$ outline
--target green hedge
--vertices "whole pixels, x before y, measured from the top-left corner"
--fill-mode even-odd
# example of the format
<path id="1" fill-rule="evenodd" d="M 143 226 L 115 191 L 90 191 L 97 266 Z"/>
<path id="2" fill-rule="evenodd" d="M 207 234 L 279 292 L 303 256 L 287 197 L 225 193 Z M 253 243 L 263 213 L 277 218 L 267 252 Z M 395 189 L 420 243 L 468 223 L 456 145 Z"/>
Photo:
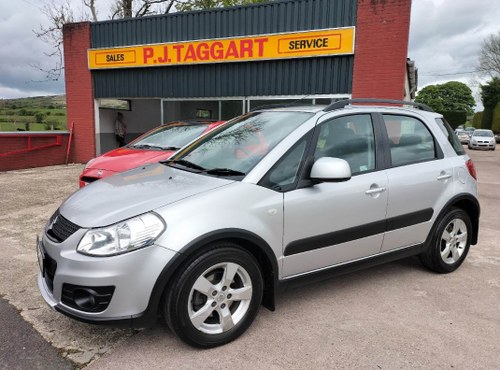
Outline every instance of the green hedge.
<path id="1" fill-rule="evenodd" d="M 454 111 L 451 111 L 447 112 L 442 112 L 443 115 L 445 119 L 452 127 L 454 129 L 461 125 L 465 125 L 467 118 L 467 113 L 465 112 Z"/>
<path id="2" fill-rule="evenodd" d="M 500 133 L 500 101 L 495 107 L 494 112 L 493 110 L 493 115 L 492 130 L 496 133 Z"/>
<path id="3" fill-rule="evenodd" d="M 476 112 L 474 116 L 472 122 L 472 126 L 476 128 L 481 128 L 481 127 L 483 112 Z"/>

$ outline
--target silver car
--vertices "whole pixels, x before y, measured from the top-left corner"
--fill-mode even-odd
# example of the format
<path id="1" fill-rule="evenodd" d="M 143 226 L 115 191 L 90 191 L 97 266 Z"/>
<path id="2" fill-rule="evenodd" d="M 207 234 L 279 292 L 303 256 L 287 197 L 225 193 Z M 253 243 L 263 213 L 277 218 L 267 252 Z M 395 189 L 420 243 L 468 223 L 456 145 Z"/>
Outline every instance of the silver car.
<path id="1" fill-rule="evenodd" d="M 353 104 L 361 100 L 346 100 L 328 106 L 290 107 L 257 110 L 232 120 L 189 144 L 166 161 L 141 167 L 97 181 L 76 192 L 63 203 L 50 219 L 37 246 L 41 270 L 38 281 L 40 291 L 48 304 L 65 315 L 89 323 L 141 327 L 153 325 L 160 315 L 183 341 L 197 347 L 213 347 L 233 341 L 250 326 L 261 304 L 274 311 L 276 292 L 291 284 L 415 255 L 432 271 L 450 273 L 462 265 L 471 244 L 477 243 L 480 207 L 478 203 L 474 165 L 441 115 L 425 109 Z"/>
<path id="2" fill-rule="evenodd" d="M 460 142 L 460 143 L 464 144 L 468 144 L 470 137 L 466 130 L 455 130 L 455 132 Z"/>
<path id="3" fill-rule="evenodd" d="M 482 129 L 476 129 L 472 134 L 469 141 L 468 146 L 469 149 L 477 149 L 496 150 L 496 141 L 492 130 Z"/>

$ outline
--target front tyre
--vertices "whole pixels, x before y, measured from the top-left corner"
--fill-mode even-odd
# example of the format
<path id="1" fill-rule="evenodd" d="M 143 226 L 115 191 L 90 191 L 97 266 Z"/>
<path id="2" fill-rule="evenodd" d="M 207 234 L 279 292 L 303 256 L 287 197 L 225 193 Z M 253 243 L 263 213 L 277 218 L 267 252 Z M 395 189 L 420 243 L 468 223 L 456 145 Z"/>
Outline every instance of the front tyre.
<path id="1" fill-rule="evenodd" d="M 237 338 L 250 326 L 256 315 L 261 303 L 263 291 L 263 279 L 258 263 L 252 255 L 231 243 L 220 243 L 204 253 L 196 257 L 188 263 L 170 287 L 166 297 L 164 308 L 164 315 L 169 326 L 184 342 L 197 347 L 208 348 L 225 344 Z"/>
<path id="2" fill-rule="evenodd" d="M 467 213 L 461 209 L 457 208 L 452 208 L 439 221 L 435 230 L 429 246 L 426 252 L 421 255 L 421 259 L 424 265 L 435 272 L 444 273 L 454 272 L 464 261 L 468 253 L 470 247 L 472 230 L 472 224 Z"/>

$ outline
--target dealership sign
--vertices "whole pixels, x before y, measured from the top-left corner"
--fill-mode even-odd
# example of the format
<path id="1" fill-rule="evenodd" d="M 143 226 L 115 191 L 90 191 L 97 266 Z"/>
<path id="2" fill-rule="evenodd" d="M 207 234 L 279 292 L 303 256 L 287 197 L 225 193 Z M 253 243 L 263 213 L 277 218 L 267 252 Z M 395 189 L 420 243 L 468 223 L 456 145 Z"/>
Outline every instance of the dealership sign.
<path id="1" fill-rule="evenodd" d="M 354 54 L 354 27 L 312 31 L 263 35 L 253 36 L 155 44 L 88 50 L 88 61 L 90 69 L 100 69 L 163 66 L 174 66 L 179 65 L 268 60 Z"/>

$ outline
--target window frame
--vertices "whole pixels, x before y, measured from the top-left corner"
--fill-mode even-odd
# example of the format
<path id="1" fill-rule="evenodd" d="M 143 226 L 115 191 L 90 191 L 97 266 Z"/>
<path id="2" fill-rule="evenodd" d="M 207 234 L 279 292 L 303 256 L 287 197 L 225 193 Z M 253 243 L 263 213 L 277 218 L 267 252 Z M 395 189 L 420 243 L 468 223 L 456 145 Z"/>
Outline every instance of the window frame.
<path id="1" fill-rule="evenodd" d="M 293 144 L 273 165 L 259 181 L 257 185 L 264 187 L 271 190 L 283 193 L 295 190 L 302 179 L 303 174 L 312 143 L 313 133 L 315 131 L 315 127 L 306 133 Z M 286 185 L 277 187 L 275 186 L 270 186 L 269 187 L 270 183 L 269 179 L 275 169 L 282 164 L 285 159 L 291 152 L 297 148 L 297 146 L 301 145 L 303 141 L 306 141 L 306 146 L 299 164 L 295 181 L 293 183 Z"/>

